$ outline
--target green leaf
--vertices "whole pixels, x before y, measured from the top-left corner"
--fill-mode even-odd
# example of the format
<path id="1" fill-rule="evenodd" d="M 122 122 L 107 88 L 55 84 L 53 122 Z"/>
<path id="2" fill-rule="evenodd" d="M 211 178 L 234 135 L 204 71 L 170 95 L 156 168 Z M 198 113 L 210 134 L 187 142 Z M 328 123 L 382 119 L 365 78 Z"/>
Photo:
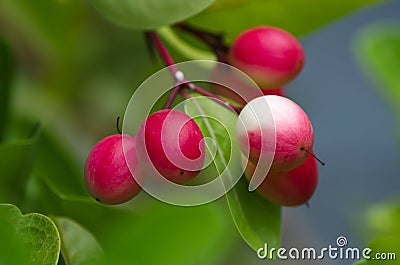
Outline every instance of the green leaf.
<path id="1" fill-rule="evenodd" d="M 399 31 L 400 23 L 386 23 L 373 24 L 362 30 L 355 39 L 355 44 L 354 49 L 361 65 L 372 79 L 377 83 L 377 87 L 381 89 L 381 93 L 392 105 L 400 113 L 400 80 L 399 76 L 400 66 L 400 33 Z"/>
<path id="2" fill-rule="evenodd" d="M 7 121 L 8 113 L 9 102 L 10 86 L 13 69 L 13 64 L 11 55 L 9 50 L 6 46 L 4 42 L 0 38 L 0 142 L 2 141 Z"/>
<path id="3" fill-rule="evenodd" d="M 14 226 L 14 228 L 17 232 L 24 240 L 29 247 L 30 255 L 30 264 L 35 265 L 55 265 L 58 261 L 60 249 L 60 237 L 57 229 L 54 223 L 47 217 L 41 214 L 33 213 L 23 215 L 18 208 L 10 204 L 0 204 L 0 216 L 9 220 Z"/>
<path id="4" fill-rule="evenodd" d="M 218 0 L 205 11 L 190 19 L 189 23 L 218 32 L 225 32 L 229 42 L 233 40 L 239 33 L 248 28 L 259 25 L 274 25 L 285 29 L 297 36 L 301 36 L 319 28 L 359 8 L 375 2 L 379 2 L 379 0 L 355 0 L 351 1 L 343 0 L 327 0 L 323 1 L 317 0 L 307 0 L 303 1 L 293 0 Z"/>
<path id="5" fill-rule="evenodd" d="M 14 265 L 29 264 L 29 259 L 28 246 L 25 242 L 22 236 L 18 234 L 13 224 L 1 214 L 0 210 L 0 234 L 2 238 L 8 240 L 0 240 L 0 264 L 5 265 Z"/>
<path id="6" fill-rule="evenodd" d="M 74 221 L 68 218 L 64 217 L 54 217 L 52 218 L 56 225 L 60 233 L 61 237 L 61 251 L 64 261 L 66 265 L 79 265 L 98 264 L 99 260 L 103 255 L 102 249 L 94 236 L 87 230 Z"/>
<path id="7" fill-rule="evenodd" d="M 212 145 L 208 144 L 208 157 L 211 157 L 210 150 L 215 151 L 215 157 L 213 161 L 215 170 L 213 176 L 217 176 L 227 168 L 226 172 L 230 177 L 231 181 L 238 180 L 243 171 L 241 164 L 241 152 L 236 137 L 236 127 L 237 115 L 233 112 L 206 97 L 200 96 L 202 97 L 194 97 L 185 101 L 185 112 L 190 116 L 194 117 L 194 119 L 199 126 L 205 138 L 211 139 L 214 143 Z M 208 172 L 206 174 L 208 175 L 212 172 Z M 231 183 L 223 183 L 228 185 Z"/>
<path id="8" fill-rule="evenodd" d="M 254 192 L 249 192 L 248 187 L 248 183 L 242 175 L 243 173 L 241 158 L 241 152 L 236 139 L 236 127 L 237 115 L 213 101 L 205 97 L 192 98 L 186 102 L 185 109 L 187 113 L 193 117 L 202 114 L 207 116 L 207 123 L 204 118 L 196 119 L 205 137 L 211 137 L 217 145 L 217 153 L 214 161 L 219 173 L 227 166 L 226 161 L 231 158 L 234 161 L 229 169 L 231 175 L 241 174 L 241 180 L 226 195 L 231 214 L 238 230 L 243 239 L 255 250 L 263 246 L 267 243 L 272 247 L 278 247 L 280 243 L 280 234 L 281 208 L 267 201 Z M 213 120 L 218 121 L 225 126 L 226 130 L 220 125 Z"/>
<path id="9" fill-rule="evenodd" d="M 281 214 L 281 207 L 270 202 L 264 199 L 255 192 L 249 192 L 248 187 L 248 183 L 244 177 L 244 175 L 237 185 L 227 195 L 229 206 L 236 225 L 241 235 L 252 248 L 256 250 L 264 246 L 265 243 L 272 247 L 276 248 L 280 246 Z"/>
<path id="10" fill-rule="evenodd" d="M 121 0 L 117 1 L 111 0 L 87 0 L 92 5 L 104 16 L 113 22 L 119 25 L 135 29 L 155 29 L 159 27 L 181 21 L 201 11 L 211 4 L 215 0 L 198 0 L 194 1 L 176 0 L 165 0 L 161 1 L 157 0 L 137 0 L 133 1 L 129 0 Z"/>
<path id="11" fill-rule="evenodd" d="M 34 136 L 29 139 L 13 141 L 1 144 L 0 147 L 0 202 L 7 202 L 18 203 L 23 199 L 25 191 L 25 186 L 33 165 L 34 157 L 36 150 L 37 139 L 39 134 L 40 129 L 37 128 Z"/>
<path id="12" fill-rule="evenodd" d="M 142 211 L 141 216 L 134 221 L 121 219 L 114 223 L 109 224 L 114 228 L 104 232 L 109 235 L 105 238 L 104 250 L 107 257 L 107 264 L 121 265 L 134 263 L 136 264 L 157 265 L 161 264 L 190 265 L 215 264 L 225 253 L 232 245 L 234 238 L 233 228 L 224 209 L 223 205 L 215 203 L 196 207 L 178 207 L 165 204 L 165 203 L 158 202 L 146 210 Z"/>

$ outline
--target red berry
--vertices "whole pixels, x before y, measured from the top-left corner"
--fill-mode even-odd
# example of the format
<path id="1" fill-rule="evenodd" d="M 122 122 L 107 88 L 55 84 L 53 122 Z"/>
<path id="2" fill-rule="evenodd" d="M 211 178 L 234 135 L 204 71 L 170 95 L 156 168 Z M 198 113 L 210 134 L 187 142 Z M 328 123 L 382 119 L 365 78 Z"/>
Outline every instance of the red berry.
<path id="1" fill-rule="evenodd" d="M 279 172 L 269 172 L 264 180 L 256 190 L 261 195 L 267 199 L 277 204 L 287 206 L 297 206 L 306 203 L 312 196 L 316 189 L 318 181 L 318 169 L 316 160 L 310 155 L 301 165 L 289 171 Z M 249 161 L 245 171 L 247 179 L 251 179 L 255 170 L 255 165 Z"/>
<path id="2" fill-rule="evenodd" d="M 272 152 L 271 143 L 266 140 L 274 133 L 273 128 L 273 123 L 275 126 L 276 138 L 275 151 L 271 171 L 286 171 L 296 167 L 304 161 L 308 155 L 307 151 L 312 149 L 314 138 L 313 129 L 307 114 L 295 103 L 291 100 L 284 97 L 272 95 L 262 96 L 249 102 L 240 113 L 237 125 L 237 134 L 242 152 L 249 156 L 249 160 L 254 163 L 258 162 L 262 150 Z M 273 120 L 267 116 L 268 112 L 266 108 L 266 102 L 271 112 Z"/>
<path id="3" fill-rule="evenodd" d="M 199 173 L 204 162 L 205 154 L 205 147 L 201 130 L 194 120 L 186 114 L 178 110 L 165 109 L 156 112 L 150 115 L 140 126 L 137 136 L 137 150 L 140 161 L 148 162 L 147 155 L 151 162 L 159 173 L 167 179 L 176 183 L 184 183 L 192 179 Z M 143 170 L 149 170 L 149 167 Z"/>
<path id="4" fill-rule="evenodd" d="M 90 194 L 97 200 L 105 204 L 118 204 L 126 202 L 135 196 L 141 189 L 134 179 L 128 167 L 133 169 L 137 167 L 136 150 L 135 138 L 127 135 L 116 134 L 106 137 L 95 145 L 88 156 L 84 171 L 85 183 Z"/>
<path id="5" fill-rule="evenodd" d="M 246 73 L 260 86 L 264 88 L 273 88 L 281 86 L 295 78 L 302 69 L 304 64 L 305 58 L 303 49 L 300 43 L 296 38 L 286 31 L 282 29 L 270 26 L 260 26 L 252 28 L 241 33 L 234 41 L 230 49 L 228 56 L 229 63 Z"/>

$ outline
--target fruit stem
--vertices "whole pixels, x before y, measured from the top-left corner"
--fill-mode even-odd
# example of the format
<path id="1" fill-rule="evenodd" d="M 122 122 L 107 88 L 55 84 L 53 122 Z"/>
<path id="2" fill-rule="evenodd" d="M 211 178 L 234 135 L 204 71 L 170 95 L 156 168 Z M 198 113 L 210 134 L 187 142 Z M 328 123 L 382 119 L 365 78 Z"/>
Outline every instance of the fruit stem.
<path id="1" fill-rule="evenodd" d="M 205 96 L 206 96 L 212 100 L 225 107 L 239 114 L 242 109 L 242 108 L 235 106 L 221 99 L 217 96 L 210 92 L 206 90 L 191 83 L 188 86 L 189 89 Z M 190 94 L 183 90 L 179 91 L 179 92 L 184 98 L 188 99 L 193 97 L 194 96 Z"/>
<path id="2" fill-rule="evenodd" d="M 170 94 L 164 106 L 164 110 L 170 108 L 180 89 L 182 88 L 179 82 L 183 80 L 179 80 L 178 73 L 181 73 L 176 66 L 175 63 L 169 53 L 167 49 L 155 31 L 151 31 L 147 33 L 150 37 L 152 40 L 160 56 L 168 67 L 175 81 L 175 85 Z"/>
<path id="3" fill-rule="evenodd" d="M 116 129 L 119 134 L 123 134 L 122 133 L 120 129 L 120 125 L 119 127 L 120 123 L 119 124 L 120 120 L 120 116 L 118 116 L 116 120 Z"/>
<path id="4" fill-rule="evenodd" d="M 175 27 L 191 34 L 197 38 L 212 49 L 216 56 L 219 62 L 226 62 L 226 55 L 228 51 L 229 47 L 228 46 L 224 44 L 224 35 L 221 33 L 215 33 L 204 30 L 187 24 L 187 23 L 182 22 L 174 25 L 174 28 Z"/>
<path id="5" fill-rule="evenodd" d="M 216 95 L 200 87 L 185 79 L 184 74 L 178 69 L 168 51 L 164 45 L 162 41 L 158 35 L 155 31 L 151 31 L 146 33 L 152 40 L 160 56 L 168 67 L 175 81 L 175 85 L 170 94 L 164 107 L 165 109 L 170 108 L 175 98 L 182 88 L 186 87 L 191 90 L 208 97 L 212 99 L 222 105 L 236 112 L 236 113 L 240 113 L 242 108 L 233 105 L 225 101 Z"/>
<path id="6" fill-rule="evenodd" d="M 178 92 L 180 93 L 180 94 L 183 98 L 188 99 L 189 99 L 193 97 L 194 96 L 189 93 L 183 90 L 182 90 Z"/>
<path id="7" fill-rule="evenodd" d="M 304 147 L 301 147 L 300 150 L 307 152 L 309 154 L 315 159 L 323 166 L 325 166 L 325 162 L 324 162 L 317 157 L 314 153 Z"/>
<path id="8" fill-rule="evenodd" d="M 225 101 L 216 95 L 192 83 L 185 84 L 185 86 L 189 88 L 189 89 L 198 93 L 202 95 L 206 96 L 215 101 L 221 105 L 222 105 L 237 113 L 238 114 L 241 112 L 242 108 L 240 107 L 238 107 L 230 103 Z"/>

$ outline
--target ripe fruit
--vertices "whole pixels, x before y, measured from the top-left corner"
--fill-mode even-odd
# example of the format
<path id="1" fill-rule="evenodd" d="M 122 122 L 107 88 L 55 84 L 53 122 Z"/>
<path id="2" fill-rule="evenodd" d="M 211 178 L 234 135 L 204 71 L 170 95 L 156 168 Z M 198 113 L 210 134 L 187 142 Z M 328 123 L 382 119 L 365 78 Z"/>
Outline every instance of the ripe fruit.
<path id="1" fill-rule="evenodd" d="M 236 129 L 240 147 L 242 151 L 249 159 L 252 163 L 257 163 L 260 157 L 261 152 L 271 152 L 271 147 L 274 143 L 269 142 L 274 131 L 273 123 L 275 125 L 276 140 L 275 147 L 275 153 L 271 168 L 272 171 L 286 171 L 295 168 L 305 160 L 308 155 L 308 151 L 312 149 L 314 138 L 313 129 L 307 114 L 295 103 L 291 100 L 284 97 L 272 95 L 266 95 L 252 100 L 244 107 L 239 116 Z M 267 103 L 271 112 L 273 120 L 268 115 L 268 110 L 266 104 Z"/>
<path id="2" fill-rule="evenodd" d="M 135 138 L 127 135 L 116 134 L 106 137 L 95 145 L 88 156 L 84 171 L 84 175 L 85 183 L 90 194 L 97 200 L 105 204 L 118 204 L 126 202 L 135 196 L 141 189 L 134 179 L 129 168 L 137 168 L 137 163 L 135 145 Z M 130 166 L 128 168 L 127 160 Z"/>
<path id="3" fill-rule="evenodd" d="M 145 165 L 149 165 L 148 161 L 150 158 L 151 163 L 160 174 L 169 180 L 178 183 L 184 183 L 195 177 L 201 169 L 205 158 L 205 147 L 203 139 L 203 135 L 199 127 L 191 117 L 181 111 L 168 109 L 164 109 L 151 114 L 140 126 L 137 136 L 137 153 L 141 165 Z M 149 174 L 150 167 L 146 166 L 145 170 Z"/>
<path id="4" fill-rule="evenodd" d="M 277 204 L 287 206 L 297 206 L 306 203 L 312 196 L 317 186 L 318 178 L 318 169 L 316 160 L 310 155 L 301 165 L 291 170 L 280 172 L 271 172 L 271 170 L 256 191 L 265 198 Z M 255 165 L 249 161 L 245 170 L 246 177 L 250 180 L 253 176 L 255 169 Z"/>
<path id="5" fill-rule="evenodd" d="M 303 48 L 298 40 L 285 30 L 270 26 L 259 26 L 247 30 L 241 33 L 234 41 L 230 49 L 228 56 L 228 61 L 234 66 L 246 73 L 260 86 L 264 88 L 273 88 L 281 86 L 295 78 L 302 69 L 305 61 Z"/>

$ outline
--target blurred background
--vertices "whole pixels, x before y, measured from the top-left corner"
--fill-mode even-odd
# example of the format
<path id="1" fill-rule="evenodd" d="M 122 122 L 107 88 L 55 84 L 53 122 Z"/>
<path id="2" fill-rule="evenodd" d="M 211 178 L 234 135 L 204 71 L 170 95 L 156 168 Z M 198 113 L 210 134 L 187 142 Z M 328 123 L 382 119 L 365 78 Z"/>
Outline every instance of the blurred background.
<path id="1" fill-rule="evenodd" d="M 0 4 L 1 87 L 0 96 L 0 139 L 3 143 L 31 137 L 36 122 L 40 122 L 43 134 L 34 159 L 2 149 L 0 169 L 3 165 L 2 177 L 18 174 L 18 178 L 11 181 L 4 177 L 0 191 L 0 201 L 14 203 L 24 211 L 33 211 L 54 215 L 66 215 L 78 221 L 98 238 L 106 249 L 112 249 L 116 260 L 136 260 L 135 264 L 203 264 L 263 264 L 236 232 L 224 199 L 207 206 L 190 209 L 161 205 L 143 193 L 131 202 L 120 207 L 103 208 L 88 200 L 74 199 L 87 196 L 83 183 L 83 166 L 87 155 L 95 143 L 107 135 L 116 133 L 116 116 L 122 116 L 132 94 L 142 81 L 162 67 L 162 63 L 152 61 L 148 53 L 142 32 L 117 27 L 105 20 L 83 1 L 20 1 L 2 0 Z M 301 75 L 286 87 L 287 96 L 295 100 L 308 113 L 315 130 L 315 153 L 328 164 L 320 169 L 320 182 L 316 193 L 310 202 L 310 207 L 283 208 L 282 242 L 283 246 L 312 247 L 320 248 L 336 244 L 336 237 L 346 236 L 350 246 L 364 247 L 375 237 L 390 232 L 391 225 L 399 221 L 400 156 L 399 149 L 400 63 L 400 1 L 387 1 L 365 7 L 307 35 L 299 37 L 306 51 L 306 65 Z M 353 261 L 303 261 L 290 264 L 352 264 Z M 21 198 L 15 195 L 11 185 L 23 190 Z M 141 216 L 134 223 L 130 222 L 132 216 Z M 28 168 L 34 168 L 29 174 L 21 172 Z M 126 223 L 113 226 L 117 219 Z M 130 214 L 121 213 L 122 209 L 128 209 Z M 270 262 L 282 265 L 287 262 Z M 184 59 L 177 52 L 176 58 Z"/>

